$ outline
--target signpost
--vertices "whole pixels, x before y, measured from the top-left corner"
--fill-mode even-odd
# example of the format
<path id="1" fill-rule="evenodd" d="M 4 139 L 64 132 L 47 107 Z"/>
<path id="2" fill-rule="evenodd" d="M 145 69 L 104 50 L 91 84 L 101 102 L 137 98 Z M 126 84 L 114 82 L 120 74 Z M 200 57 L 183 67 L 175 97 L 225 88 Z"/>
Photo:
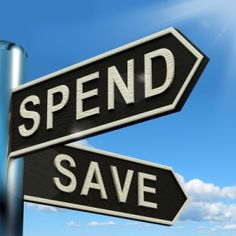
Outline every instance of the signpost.
<path id="1" fill-rule="evenodd" d="M 170 113 L 179 111 L 182 107 L 208 61 L 207 57 L 174 28 L 170 28 L 59 71 L 18 87 L 14 89 L 11 99 L 9 148 L 5 144 L 0 158 L 2 174 L 0 176 L 0 207 L 4 210 L 0 217 L 0 232 L 6 233 L 5 225 L 8 224 L 8 235 L 22 235 L 23 210 L 22 205 L 22 176 L 23 160 L 18 157 L 24 156 L 25 160 L 24 179 L 24 200 L 39 203 L 52 205 L 156 223 L 169 225 L 173 224 L 186 204 L 187 198 L 172 169 L 167 167 L 86 147 L 66 144 L 73 141 Z M 23 74 L 23 60 L 26 56 L 20 58 L 15 55 L 10 62 L 8 57 L 2 54 L 6 61 L 0 61 L 4 75 L 12 69 L 7 75 L 10 78 L 8 82 L 14 82 L 14 86 L 18 84 Z M 6 90 L 7 96 L 1 109 L 8 110 L 10 96 L 8 86 Z M 1 134 L 7 140 L 6 123 L 9 116 L 3 116 L 4 128 Z M 5 179 L 7 164 L 6 153 L 9 152 L 8 171 L 8 180 Z M 5 204 L 8 208 L 9 216 L 5 217 L 6 213 Z M 5 83 L 3 75 L 1 82 Z"/>
<path id="2" fill-rule="evenodd" d="M 73 141 L 113 129 L 121 127 L 180 110 L 207 62 L 207 58 L 173 27 L 165 30 L 111 51 L 26 84 L 18 87 L 13 91 L 11 125 L 10 157 L 15 157 L 58 144 L 68 143 Z"/>
<path id="3" fill-rule="evenodd" d="M 25 158 L 24 181 L 24 200 L 32 202 L 45 204 L 91 212 L 99 213 L 150 222 L 170 225 L 174 223 L 180 213 L 187 202 L 187 198 L 172 169 L 168 167 L 115 154 L 79 145 L 72 144 L 64 146 L 59 146 L 30 154 Z"/>
<path id="4" fill-rule="evenodd" d="M 12 90 L 24 81 L 26 77 L 26 69 L 27 54 L 23 48 L 11 42 L 2 40 L 0 42 L 0 86 L 1 90 L 0 97 L 0 138 L 1 142 L 0 153 L 0 236 L 18 236 L 22 234 L 23 230 L 23 188 L 22 190 L 23 182 L 23 158 L 13 159 L 8 159 L 9 123 L 10 102 L 12 93 Z"/>

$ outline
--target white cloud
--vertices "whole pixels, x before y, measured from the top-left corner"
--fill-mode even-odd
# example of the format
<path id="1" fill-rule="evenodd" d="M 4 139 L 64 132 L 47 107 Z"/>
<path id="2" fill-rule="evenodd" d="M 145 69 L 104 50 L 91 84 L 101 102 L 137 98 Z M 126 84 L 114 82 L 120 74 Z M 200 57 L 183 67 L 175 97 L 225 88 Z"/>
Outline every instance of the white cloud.
<path id="1" fill-rule="evenodd" d="M 218 230 L 218 226 L 222 230 L 227 230 L 230 225 L 232 228 L 236 223 L 236 202 L 231 202 L 232 200 L 236 200 L 236 186 L 229 186 L 222 188 L 211 183 L 206 183 L 201 180 L 197 179 L 193 179 L 187 182 L 186 183 L 182 175 L 177 175 L 178 179 L 182 184 L 186 192 L 190 199 L 189 205 L 181 217 L 181 221 L 194 221 L 198 222 L 205 221 L 216 223 L 221 222 L 224 226 L 215 225 L 217 226 L 212 227 L 210 231 L 213 232 Z M 233 223 L 229 225 L 230 222 Z"/>
<path id="2" fill-rule="evenodd" d="M 114 225 L 117 224 L 113 221 L 102 222 L 96 221 L 92 221 L 87 224 L 90 226 L 105 226 Z"/>
<path id="3" fill-rule="evenodd" d="M 214 184 L 209 183 L 205 183 L 202 181 L 198 179 L 193 179 L 186 183 L 185 184 L 185 189 L 188 194 L 191 198 L 192 200 L 201 201 L 212 201 L 220 197 L 221 197 L 221 191 L 219 187 L 214 185 Z"/>
<path id="4" fill-rule="evenodd" d="M 226 187 L 222 189 L 221 195 L 225 197 L 227 197 L 231 199 L 236 199 L 236 186 L 229 186 L 231 187 Z"/>
<path id="5" fill-rule="evenodd" d="M 26 204 L 25 202 L 26 207 L 38 210 L 39 211 L 55 212 L 64 211 L 61 209 L 56 207 L 45 205 L 38 204 L 32 203 L 27 202 Z"/>
<path id="6" fill-rule="evenodd" d="M 209 233 L 214 232 L 216 232 L 221 230 L 222 228 L 222 226 L 218 225 L 216 225 L 211 228 L 210 229 L 210 230 L 206 228 L 205 231 L 206 232 L 211 232 Z M 204 231 L 203 232 L 204 234 Z"/>
<path id="7" fill-rule="evenodd" d="M 224 229 L 229 230 L 236 230 L 236 224 L 229 224 L 231 225 L 226 225 L 225 224 Z"/>
<path id="8" fill-rule="evenodd" d="M 230 221 L 235 221 L 236 223 L 236 205 L 234 204 L 228 205 L 221 202 L 198 202 L 192 201 L 189 206 L 184 213 L 181 218 L 182 220 L 201 221 L 219 222 Z"/>
<path id="9" fill-rule="evenodd" d="M 69 221 L 71 222 L 67 222 L 66 225 L 70 227 L 78 227 L 81 225 L 79 223 L 74 221 Z"/>
<path id="10" fill-rule="evenodd" d="M 221 188 L 211 183 L 206 183 L 198 179 L 193 179 L 184 184 L 185 188 L 186 191 L 191 198 L 192 200 L 201 201 L 214 201 L 221 198 L 227 198 L 231 199 L 236 200 L 236 186 L 232 186 Z"/>

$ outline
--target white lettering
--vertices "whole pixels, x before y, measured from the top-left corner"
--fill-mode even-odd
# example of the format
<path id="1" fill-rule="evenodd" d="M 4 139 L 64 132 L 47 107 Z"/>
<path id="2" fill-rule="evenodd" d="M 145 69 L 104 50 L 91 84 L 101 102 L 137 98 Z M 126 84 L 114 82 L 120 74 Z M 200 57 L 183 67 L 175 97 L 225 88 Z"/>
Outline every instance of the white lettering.
<path id="1" fill-rule="evenodd" d="M 28 119 L 32 119 L 34 123 L 31 129 L 26 129 L 25 125 L 23 124 L 18 127 L 19 132 L 22 137 L 26 137 L 30 136 L 35 133 L 35 131 L 39 128 L 40 122 L 40 116 L 38 112 L 34 111 L 28 111 L 26 108 L 26 104 L 30 102 L 34 104 L 32 105 L 40 105 L 40 101 L 39 97 L 35 95 L 31 95 L 31 96 L 26 97 L 23 101 L 20 106 L 20 114 L 23 118 Z"/>
<path id="2" fill-rule="evenodd" d="M 90 189 L 95 189 L 100 191 L 100 195 L 102 199 L 107 199 L 107 196 L 103 181 L 98 163 L 92 161 L 90 164 L 86 177 L 84 183 L 81 193 L 81 195 L 83 195 L 87 196 Z M 92 182 L 93 178 L 94 176 L 96 180 L 96 183 L 94 183 Z"/>
<path id="3" fill-rule="evenodd" d="M 83 84 L 86 82 L 99 78 L 99 72 L 95 72 L 95 73 L 77 79 L 77 93 L 76 102 L 77 106 L 76 113 L 76 118 L 77 120 L 100 113 L 100 109 L 101 108 L 97 107 L 84 111 L 83 108 L 83 100 L 94 96 L 98 96 L 98 89 L 94 89 L 86 92 L 83 92 Z"/>
<path id="4" fill-rule="evenodd" d="M 125 84 L 120 74 L 115 66 L 109 67 L 108 70 L 108 110 L 114 109 L 115 107 L 114 103 L 115 97 L 114 92 L 115 94 L 114 88 L 115 90 L 115 83 L 126 103 L 127 104 L 135 103 L 134 102 L 134 60 L 132 59 L 127 61 L 127 87 Z"/>
<path id="5" fill-rule="evenodd" d="M 69 90 L 67 86 L 65 85 L 61 85 L 59 86 L 58 86 L 48 90 L 47 103 L 47 129 L 53 129 L 53 113 L 62 109 L 67 103 L 69 99 Z M 57 94 L 55 93 L 60 93 L 62 94 L 62 98 L 61 102 L 55 105 L 54 104 L 54 94 Z"/>
<path id="6" fill-rule="evenodd" d="M 72 167 L 76 167 L 76 165 L 74 161 L 70 156 L 64 154 L 60 154 L 58 155 L 57 155 L 54 161 L 54 165 L 59 172 L 64 175 L 70 178 L 70 182 L 68 186 L 63 185 L 58 177 L 54 177 L 53 180 L 58 189 L 64 192 L 69 193 L 73 192 L 76 188 L 77 183 L 75 175 L 70 171 L 62 166 L 61 162 L 65 161 L 69 162 L 70 165 L 68 166 Z"/>
<path id="7" fill-rule="evenodd" d="M 174 78 L 175 68 L 175 62 L 174 57 L 171 51 L 165 48 L 163 48 L 151 52 L 146 54 L 145 55 L 145 98 L 151 97 L 162 93 L 172 84 Z M 165 82 L 160 86 L 155 88 L 152 88 L 152 59 L 160 56 L 164 58 L 166 63 L 166 71 L 167 69 Z"/>
<path id="8" fill-rule="evenodd" d="M 117 167 L 113 166 L 110 166 L 111 171 L 115 188 L 117 195 L 119 203 L 120 202 L 126 203 L 124 202 L 126 202 L 130 187 L 134 171 L 132 170 L 128 170 L 126 176 L 124 184 L 122 189 L 119 176 L 118 174 Z"/>
<path id="9" fill-rule="evenodd" d="M 156 189 L 154 188 L 145 186 L 144 183 L 145 179 L 149 180 L 156 181 L 156 177 L 155 175 L 145 174 L 147 173 L 138 172 L 138 206 L 142 206 L 150 208 L 154 208 L 157 209 L 158 207 L 157 203 L 149 202 L 144 200 L 144 197 L 145 193 L 150 193 L 154 194 L 156 193 Z"/>

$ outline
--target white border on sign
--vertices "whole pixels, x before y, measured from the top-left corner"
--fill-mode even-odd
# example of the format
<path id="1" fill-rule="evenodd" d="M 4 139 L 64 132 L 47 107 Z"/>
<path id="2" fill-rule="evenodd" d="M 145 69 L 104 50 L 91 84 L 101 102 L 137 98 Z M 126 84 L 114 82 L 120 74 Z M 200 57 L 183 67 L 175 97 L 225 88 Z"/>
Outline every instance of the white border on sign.
<path id="1" fill-rule="evenodd" d="M 125 118 L 102 125 L 86 130 L 82 131 L 62 137 L 49 141 L 31 146 L 20 150 L 14 151 L 9 154 L 9 158 L 20 156 L 30 152 L 51 146 L 56 144 L 65 143 L 91 135 L 95 133 L 103 131 L 107 129 L 111 129 L 118 126 L 140 120 L 163 113 L 168 112 L 175 109 L 180 99 L 191 81 L 191 80 L 198 68 L 204 57 L 196 48 L 181 35 L 178 31 L 173 28 L 169 28 L 164 30 L 128 44 L 92 58 L 50 74 L 30 82 L 22 85 L 13 90 L 13 93 L 50 79 L 54 77 L 70 71 L 92 63 L 131 48 L 165 35 L 170 33 L 178 39 L 197 59 L 188 76 L 172 104 L 159 108 L 146 112 L 129 117 Z"/>
<path id="2" fill-rule="evenodd" d="M 136 163 L 144 165 L 158 168 L 163 169 L 170 171 L 173 175 L 176 181 L 186 198 L 186 200 L 178 212 L 178 213 L 172 221 L 165 220 L 149 217 L 126 213 L 110 210 L 100 208 L 92 207 L 76 204 L 54 200 L 47 199 L 28 195 L 24 195 L 24 200 L 31 202 L 57 206 L 72 209 L 103 214 L 114 216 L 131 219 L 154 223 L 162 224 L 167 225 L 174 225 L 177 220 L 186 207 L 189 200 L 183 188 L 176 175 L 171 167 L 158 164 L 151 162 L 133 158 L 126 156 L 113 153 L 106 151 L 93 148 L 77 144 L 68 144 L 64 146 L 66 146 L 77 149 L 79 149 L 99 154 L 111 157 L 112 158 L 119 159 Z"/>

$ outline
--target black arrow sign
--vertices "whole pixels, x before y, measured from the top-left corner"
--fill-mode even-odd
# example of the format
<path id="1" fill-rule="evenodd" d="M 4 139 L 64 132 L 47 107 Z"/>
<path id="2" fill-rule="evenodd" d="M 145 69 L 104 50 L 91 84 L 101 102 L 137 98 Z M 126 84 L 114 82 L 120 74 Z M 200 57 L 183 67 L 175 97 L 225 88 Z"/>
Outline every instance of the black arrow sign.
<path id="1" fill-rule="evenodd" d="M 165 30 L 93 58 L 44 77 L 15 89 L 13 93 L 12 104 L 10 152 L 10 157 L 19 156 L 37 150 L 61 143 L 68 143 L 72 141 L 103 132 L 180 110 L 207 62 L 207 58 L 183 36 L 173 28 Z"/>
<path id="2" fill-rule="evenodd" d="M 156 164 L 135 159 L 91 148 L 71 144 L 69 145 L 46 149 L 42 151 L 31 154 L 25 158 L 24 183 L 24 200 L 33 202 L 86 211 L 133 219 L 143 221 L 170 225 L 174 223 L 187 202 L 187 198 L 183 190 L 170 167 L 162 166 Z"/>

